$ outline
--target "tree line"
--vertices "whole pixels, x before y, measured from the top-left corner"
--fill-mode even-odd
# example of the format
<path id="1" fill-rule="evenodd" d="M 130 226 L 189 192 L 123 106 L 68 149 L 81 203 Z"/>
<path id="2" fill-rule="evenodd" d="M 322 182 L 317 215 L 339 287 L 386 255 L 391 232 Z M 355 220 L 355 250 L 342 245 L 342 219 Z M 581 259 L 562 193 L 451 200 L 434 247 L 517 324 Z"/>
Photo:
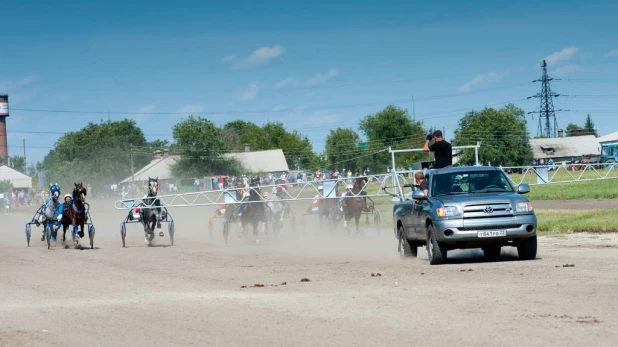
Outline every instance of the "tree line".
<path id="1" fill-rule="evenodd" d="M 147 141 L 143 132 L 133 120 L 91 122 L 80 130 L 66 133 L 56 141 L 53 148 L 45 157 L 42 163 L 33 164 L 31 175 L 45 168 L 47 180 L 71 185 L 74 179 L 82 179 L 94 184 L 108 184 L 120 181 L 131 176 L 131 160 L 136 172 L 152 160 L 154 151 L 166 151 L 179 157 L 172 169 L 176 178 L 201 177 L 214 174 L 238 175 L 245 173 L 236 160 L 224 158 L 221 154 L 242 151 L 247 143 L 253 151 L 273 149 L 282 149 L 291 170 L 298 169 L 311 172 L 315 170 L 368 170 L 372 173 L 381 173 L 391 166 L 391 157 L 386 149 L 422 148 L 426 135 L 434 130 L 411 118 L 407 110 L 394 105 L 390 105 L 379 111 L 365 116 L 359 122 L 357 128 L 338 128 L 330 130 L 322 153 L 317 154 L 307 136 L 297 131 L 288 131 L 281 122 L 269 122 L 261 126 L 248 121 L 235 120 L 218 127 L 209 119 L 191 116 L 174 125 L 172 129 L 173 143 L 163 140 Z M 507 105 L 502 108 L 487 108 L 466 113 L 460 120 L 454 136 L 446 138 L 455 145 L 471 145 L 481 141 L 479 160 L 510 166 L 525 165 L 531 162 L 532 155 L 524 110 L 513 105 Z M 432 155 L 422 152 L 409 152 L 396 156 L 396 165 L 406 167 L 415 162 L 431 160 Z M 474 150 L 465 150 L 456 154 L 460 164 L 474 164 Z"/>

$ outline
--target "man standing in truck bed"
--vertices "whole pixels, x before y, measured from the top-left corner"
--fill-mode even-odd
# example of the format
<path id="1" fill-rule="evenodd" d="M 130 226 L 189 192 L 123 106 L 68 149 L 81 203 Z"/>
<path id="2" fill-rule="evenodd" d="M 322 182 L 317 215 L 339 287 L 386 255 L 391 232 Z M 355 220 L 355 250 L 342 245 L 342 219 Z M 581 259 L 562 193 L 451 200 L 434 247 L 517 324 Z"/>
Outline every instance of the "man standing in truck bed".
<path id="1" fill-rule="evenodd" d="M 441 130 L 436 130 L 431 134 L 427 135 L 426 140 L 424 147 L 424 152 L 434 152 L 435 158 L 434 168 L 441 168 L 450 167 L 452 164 L 452 147 L 450 143 L 443 139 L 443 135 Z M 434 142 L 432 145 L 428 145 L 433 138 Z"/>

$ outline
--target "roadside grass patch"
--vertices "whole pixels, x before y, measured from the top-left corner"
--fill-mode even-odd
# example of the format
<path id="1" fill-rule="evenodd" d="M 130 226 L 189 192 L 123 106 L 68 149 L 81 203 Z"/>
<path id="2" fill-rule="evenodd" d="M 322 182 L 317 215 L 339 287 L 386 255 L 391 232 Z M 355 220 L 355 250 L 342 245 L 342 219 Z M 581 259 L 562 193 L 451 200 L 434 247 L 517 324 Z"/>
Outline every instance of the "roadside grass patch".
<path id="1" fill-rule="evenodd" d="M 607 210 L 586 210 L 582 211 L 564 210 L 537 210 L 536 213 L 538 220 L 538 229 L 539 233 L 569 233 L 588 232 L 595 233 L 618 232 L 618 208 Z"/>
<path id="2" fill-rule="evenodd" d="M 556 184 L 534 185 L 530 187 L 531 191 L 526 196 L 531 200 L 565 200 L 588 199 L 614 199 L 618 198 L 618 179 L 607 179 L 603 180 L 589 181 L 568 183 Z"/>

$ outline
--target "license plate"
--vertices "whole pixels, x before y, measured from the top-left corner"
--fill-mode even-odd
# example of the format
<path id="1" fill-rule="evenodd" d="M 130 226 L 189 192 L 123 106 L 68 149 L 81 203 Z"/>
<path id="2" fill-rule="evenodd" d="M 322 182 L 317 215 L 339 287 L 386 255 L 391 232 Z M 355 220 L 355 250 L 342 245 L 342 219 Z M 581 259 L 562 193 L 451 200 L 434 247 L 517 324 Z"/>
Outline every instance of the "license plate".
<path id="1" fill-rule="evenodd" d="M 479 238 L 484 237 L 499 237 L 506 236 L 506 230 L 499 230 L 497 231 L 480 231 L 478 232 L 478 236 Z"/>

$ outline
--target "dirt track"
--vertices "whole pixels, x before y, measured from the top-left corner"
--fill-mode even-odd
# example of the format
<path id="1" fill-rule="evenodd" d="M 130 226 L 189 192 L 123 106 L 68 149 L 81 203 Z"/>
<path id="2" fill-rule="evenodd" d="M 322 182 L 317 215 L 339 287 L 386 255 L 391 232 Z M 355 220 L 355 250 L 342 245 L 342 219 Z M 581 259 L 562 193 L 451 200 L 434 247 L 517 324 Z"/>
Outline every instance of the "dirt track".
<path id="1" fill-rule="evenodd" d="M 92 214 L 97 230 L 94 250 L 63 249 L 59 244 L 49 251 L 40 240 L 40 228 L 34 228 L 32 246 L 27 249 L 23 229 L 32 212 L 0 216 L 0 346 L 107 346 L 118 345 L 141 346 L 202 345 L 298 346 L 483 345 L 519 346 L 580 345 L 613 346 L 618 339 L 618 236 L 612 235 L 541 238 L 538 260 L 525 262 L 517 261 L 514 250 L 504 248 L 500 262 L 484 262 L 479 251 L 449 252 L 450 262 L 443 266 L 428 266 L 425 249 L 419 250 L 420 259 L 401 260 L 396 251 L 396 242 L 390 229 L 378 235 L 370 230 L 363 236 L 348 236 L 341 230 L 332 235 L 318 229 L 313 216 L 307 219 L 309 230 L 293 239 L 287 232 L 284 239 L 275 243 L 264 239 L 261 245 L 242 244 L 236 235 L 232 234 L 233 246 L 224 247 L 220 231 L 222 220 L 216 220 L 217 233 L 212 241 L 207 237 L 205 208 L 171 210 L 176 222 L 176 246 L 145 248 L 141 226 L 129 226 L 128 248 L 122 249 L 118 225 L 127 212 L 113 210 L 110 203 L 92 202 Z M 156 239 L 162 246 L 168 243 L 168 237 Z"/>

